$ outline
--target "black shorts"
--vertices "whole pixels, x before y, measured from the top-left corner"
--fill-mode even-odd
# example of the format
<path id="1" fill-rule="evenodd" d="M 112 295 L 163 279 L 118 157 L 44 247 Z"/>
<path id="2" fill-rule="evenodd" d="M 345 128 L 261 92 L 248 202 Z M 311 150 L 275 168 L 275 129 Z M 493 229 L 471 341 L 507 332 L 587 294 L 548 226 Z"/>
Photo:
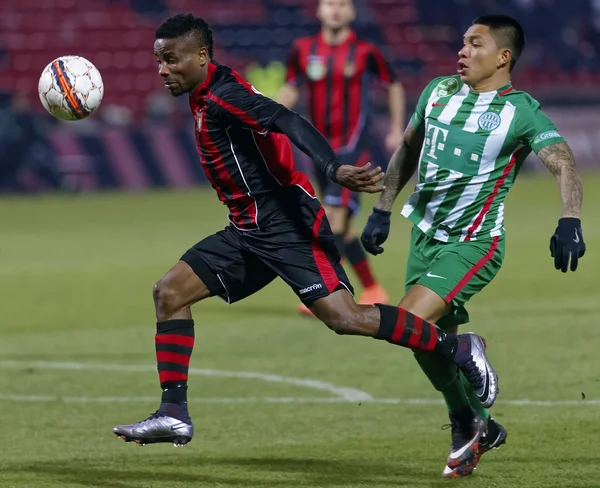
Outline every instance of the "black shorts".
<path id="1" fill-rule="evenodd" d="M 354 215 L 358 212 L 360 203 L 360 192 L 354 192 L 334 182 L 323 173 L 316 168 L 315 173 L 324 204 L 335 207 L 343 207 L 349 210 L 350 215 Z M 371 157 L 370 140 L 367 130 L 363 130 L 360 135 L 358 140 L 354 147 L 348 152 L 337 152 L 338 162 L 343 165 L 349 165 L 362 166 L 369 162 Z"/>
<path id="2" fill-rule="evenodd" d="M 257 292 L 278 277 L 282 278 L 306 305 L 339 289 L 346 289 L 353 294 L 353 289 L 340 262 L 340 258 L 331 229 L 319 201 L 315 200 L 311 203 L 299 205 L 295 211 L 293 220 L 287 213 L 270 220 L 265 229 L 245 232 L 230 226 L 202 240 L 186 252 L 181 259 L 188 264 L 207 286 L 212 296 L 218 296 L 231 304 Z"/>

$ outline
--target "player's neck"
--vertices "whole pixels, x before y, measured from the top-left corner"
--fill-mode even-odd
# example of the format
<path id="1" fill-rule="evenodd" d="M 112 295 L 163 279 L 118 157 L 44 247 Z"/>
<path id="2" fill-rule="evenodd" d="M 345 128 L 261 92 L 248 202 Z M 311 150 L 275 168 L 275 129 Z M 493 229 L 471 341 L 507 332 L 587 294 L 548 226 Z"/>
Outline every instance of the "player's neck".
<path id="1" fill-rule="evenodd" d="M 351 30 L 349 26 L 338 29 L 332 29 L 322 28 L 321 32 L 324 42 L 329 45 L 337 45 L 341 44 L 346 41 L 351 34 Z"/>
<path id="2" fill-rule="evenodd" d="M 474 92 L 479 93 L 484 93 L 496 91 L 501 88 L 511 83 L 510 74 L 506 73 L 502 73 L 492 77 L 482 80 L 478 83 L 474 85 L 470 85 L 470 89 Z"/>
<path id="3" fill-rule="evenodd" d="M 205 84 L 206 80 L 209 76 L 209 72 L 208 67 L 212 61 L 208 61 L 210 62 L 206 65 L 206 69 L 203 70 L 200 78 L 198 82 L 194 84 L 192 88 L 189 91 L 190 94 L 194 94 L 201 86 Z"/>

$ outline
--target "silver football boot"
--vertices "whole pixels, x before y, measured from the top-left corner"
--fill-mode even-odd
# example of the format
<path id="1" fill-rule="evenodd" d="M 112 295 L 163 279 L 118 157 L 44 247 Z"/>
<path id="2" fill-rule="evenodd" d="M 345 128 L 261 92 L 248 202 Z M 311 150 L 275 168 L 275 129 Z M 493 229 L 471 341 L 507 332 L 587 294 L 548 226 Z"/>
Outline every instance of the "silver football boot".
<path id="1" fill-rule="evenodd" d="M 483 338 L 473 333 L 465 333 L 457 336 L 458 342 L 458 346 L 452 359 L 453 361 L 463 373 L 473 387 L 480 401 L 485 408 L 490 408 L 495 402 L 499 391 L 498 384 L 498 376 L 488 360 L 486 353 L 486 344 Z"/>
<path id="2" fill-rule="evenodd" d="M 186 410 L 180 409 L 179 414 L 169 411 L 178 409 L 168 408 L 163 403 L 159 410 L 144 420 L 131 425 L 119 425 L 113 428 L 114 434 L 128 442 L 135 442 L 141 446 L 154 443 L 167 443 L 171 442 L 175 447 L 184 447 L 191 441 L 194 431 L 193 425 Z"/>

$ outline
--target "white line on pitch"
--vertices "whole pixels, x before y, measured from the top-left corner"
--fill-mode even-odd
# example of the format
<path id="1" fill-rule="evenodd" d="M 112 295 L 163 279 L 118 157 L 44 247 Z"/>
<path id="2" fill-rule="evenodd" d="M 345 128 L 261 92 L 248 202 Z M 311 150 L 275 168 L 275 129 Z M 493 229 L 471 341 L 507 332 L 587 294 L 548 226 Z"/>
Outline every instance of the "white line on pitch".
<path id="1" fill-rule="evenodd" d="M 352 388 L 338 386 L 319 380 L 286 377 L 278 375 L 241 371 L 242 372 L 190 368 L 190 374 L 219 377 L 250 379 L 289 384 L 306 387 L 330 393 L 337 396 L 329 398 L 291 397 L 269 397 L 265 398 L 251 397 L 227 398 L 196 398 L 189 401 L 203 403 L 364 403 L 415 405 L 435 405 L 442 404 L 442 400 L 430 398 L 374 398 L 368 393 Z M 40 361 L 23 361 L 8 360 L 0 362 L 0 367 L 15 369 L 22 368 L 31 368 L 82 371 L 156 372 L 156 366 L 148 365 L 127 365 Z M 68 397 L 37 395 L 0 395 L 0 400 L 31 402 L 45 402 L 60 401 L 72 403 L 152 402 L 157 401 L 157 397 Z M 600 400 L 543 400 L 515 399 L 513 400 L 499 400 L 496 404 L 503 405 L 544 407 L 565 406 L 600 406 Z"/>
<path id="2" fill-rule="evenodd" d="M 364 401 L 354 401 L 341 398 L 279 397 L 253 397 L 221 398 L 189 398 L 189 403 L 229 404 L 273 403 L 284 404 L 382 404 L 407 405 L 441 405 L 445 403 L 440 399 L 424 398 L 374 398 Z M 0 394 L 0 401 L 27 402 L 41 403 L 48 402 L 81 403 L 155 403 L 159 402 L 159 396 L 120 397 L 65 397 L 49 395 L 14 395 Z M 524 399 L 516 400 L 499 400 L 496 405 L 513 406 L 546 407 L 575 406 L 594 407 L 600 406 L 600 400 L 571 401 L 567 400 L 547 401 L 541 401 Z"/>
<path id="3" fill-rule="evenodd" d="M 190 368 L 189 375 L 196 375 L 248 379 L 252 379 L 275 383 L 282 383 L 314 389 L 330 393 L 346 401 L 358 402 L 368 400 L 372 398 L 370 394 L 354 388 L 338 386 L 324 381 L 311 379 L 288 377 L 272 374 L 244 371 L 230 371 Z M 145 372 L 150 371 L 156 373 L 156 365 L 126 365 L 65 362 L 35 361 L 0 361 L 0 368 L 31 368 L 80 371 L 82 370 L 93 371 Z"/>

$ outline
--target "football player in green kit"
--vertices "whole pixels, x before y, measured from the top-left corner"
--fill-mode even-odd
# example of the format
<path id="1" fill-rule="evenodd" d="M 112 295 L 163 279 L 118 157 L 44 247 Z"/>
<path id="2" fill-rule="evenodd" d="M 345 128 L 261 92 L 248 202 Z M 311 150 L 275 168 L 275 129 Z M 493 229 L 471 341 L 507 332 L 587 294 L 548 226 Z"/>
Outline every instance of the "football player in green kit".
<path id="1" fill-rule="evenodd" d="M 464 35 L 464 44 L 459 53 L 458 75 L 435 78 L 422 93 L 401 145 L 392 156 L 384 182 L 385 187 L 364 229 L 361 239 L 366 251 L 378 255 L 389 233 L 391 209 L 398 194 L 417 171 L 417 184 L 402 209 L 402 215 L 413 222 L 405 285 L 406 294 L 398 305 L 445 330 L 456 333 L 458 326 L 469 322 L 465 303 L 488 284 L 501 268 L 505 250 L 503 219 L 505 198 L 525 158 L 533 150 L 557 180 L 562 201 L 562 215 L 549 245 L 556 269 L 575 271 L 585 249 L 580 220 L 582 186 L 570 148 L 560 135 L 552 121 L 541 111 L 539 103 L 528 94 L 511 87 L 511 72 L 526 45 L 523 29 L 515 19 L 503 15 L 486 15 L 476 19 Z M 507 431 L 489 415 L 456 367 L 439 355 L 427 355 L 416 352 L 415 357 L 432 384 L 445 398 L 451 422 L 452 442 L 443 477 L 458 478 L 471 474 L 483 453 L 506 442 Z"/>

